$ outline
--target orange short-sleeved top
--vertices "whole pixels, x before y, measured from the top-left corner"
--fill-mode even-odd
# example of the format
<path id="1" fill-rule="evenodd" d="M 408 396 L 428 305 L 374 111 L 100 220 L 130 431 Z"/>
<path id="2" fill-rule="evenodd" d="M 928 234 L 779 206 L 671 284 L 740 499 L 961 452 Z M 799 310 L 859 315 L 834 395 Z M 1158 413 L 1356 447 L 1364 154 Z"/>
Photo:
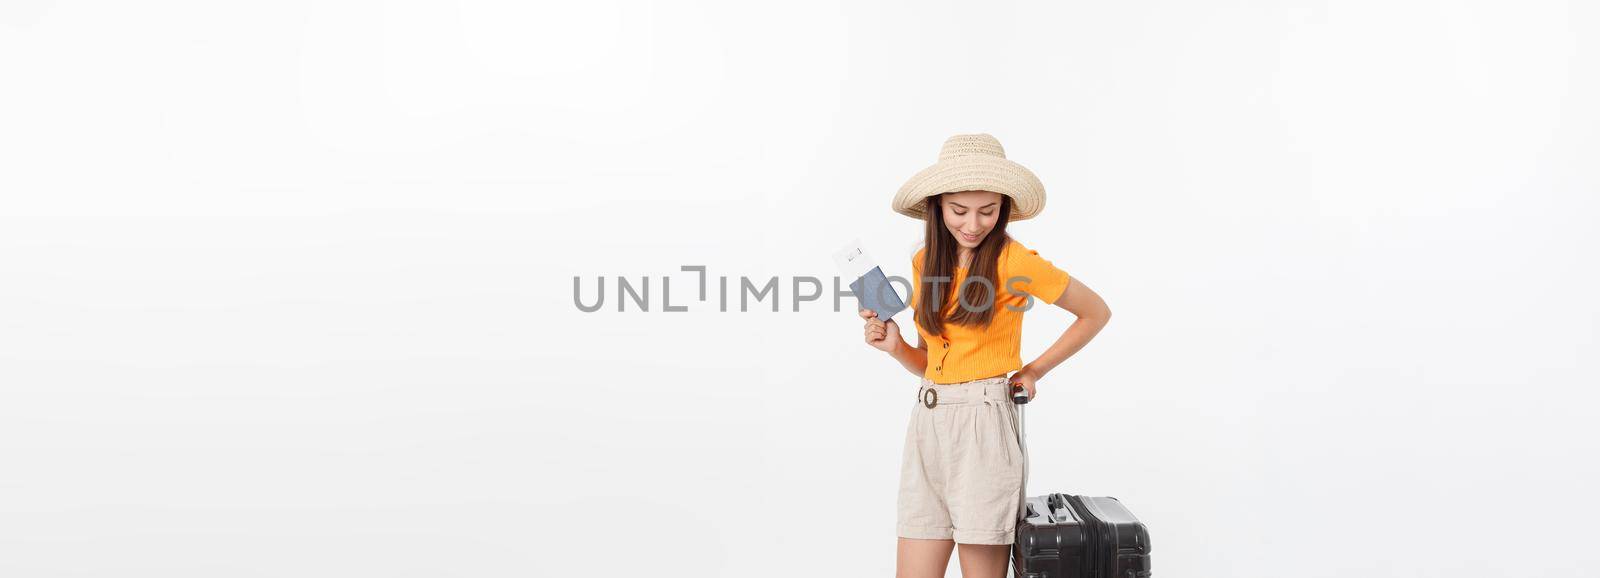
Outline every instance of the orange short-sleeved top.
<path id="1" fill-rule="evenodd" d="M 963 326 L 945 322 L 943 335 L 931 334 L 912 320 L 928 349 L 928 362 L 924 376 L 935 383 L 956 383 L 1005 374 L 1022 368 L 1020 353 L 1021 329 L 1024 310 L 1013 310 L 1052 304 L 1064 293 L 1071 276 L 1012 238 L 1002 250 L 997 268 L 995 313 L 988 327 Z M 919 249 L 912 259 L 914 273 L 911 306 L 914 311 L 922 296 L 922 265 L 925 249 Z M 959 288 L 967 273 L 966 268 L 958 267 L 949 283 L 941 282 L 937 289 Z M 954 313 L 958 304 L 957 292 L 953 291 L 944 311 L 946 317 Z"/>

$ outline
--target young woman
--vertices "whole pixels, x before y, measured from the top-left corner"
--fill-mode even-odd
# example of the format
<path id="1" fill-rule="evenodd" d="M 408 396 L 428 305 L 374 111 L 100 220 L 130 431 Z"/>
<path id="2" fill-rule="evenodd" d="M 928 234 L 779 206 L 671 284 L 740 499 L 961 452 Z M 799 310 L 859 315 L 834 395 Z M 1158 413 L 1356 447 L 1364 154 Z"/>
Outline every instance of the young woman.
<path id="1" fill-rule="evenodd" d="M 1029 170 L 1006 158 L 999 141 L 986 134 L 954 135 L 944 143 L 938 163 L 916 174 L 893 199 L 896 212 L 926 221 L 924 245 L 911 260 L 916 277 L 911 301 L 918 338 L 916 348 L 904 342 L 895 320 L 881 320 L 863 308 L 865 341 L 922 378 L 905 439 L 898 503 L 897 577 L 902 578 L 942 578 L 955 545 L 960 543 L 960 564 L 964 578 L 1004 578 L 1023 498 L 1024 458 L 1017 432 L 1017 409 L 1010 394 L 1014 384 L 1036 399 L 1038 381 L 1089 342 L 1107 323 L 1111 313 L 1101 298 L 1084 284 L 1007 235 L 1007 222 L 1031 218 L 1042 210 L 1045 198 L 1042 184 Z M 1077 318 L 1051 346 L 1027 365 L 1021 364 L 1020 343 L 1022 315 L 1037 300 L 1064 308 Z"/>

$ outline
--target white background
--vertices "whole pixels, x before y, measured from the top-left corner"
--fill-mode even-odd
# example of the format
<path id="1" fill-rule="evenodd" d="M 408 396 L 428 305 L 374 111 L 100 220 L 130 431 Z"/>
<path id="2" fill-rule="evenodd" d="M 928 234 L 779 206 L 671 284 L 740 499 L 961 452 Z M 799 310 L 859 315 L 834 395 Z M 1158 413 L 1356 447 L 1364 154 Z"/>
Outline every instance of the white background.
<path id="1" fill-rule="evenodd" d="M 1118 496 L 1151 528 L 1158 577 L 1597 575 L 1596 354 L 1600 201 L 1600 9 L 1581 2 L 1146 2 L 954 5 L 287 2 L 11 2 L 0 13 L 0 576 L 887 576 L 893 569 L 898 458 L 918 379 L 861 342 L 860 320 L 825 299 L 791 310 L 793 277 L 833 275 L 829 253 L 858 236 L 891 274 L 907 275 L 920 223 L 889 212 L 890 195 L 956 132 L 990 132 L 1047 184 L 1048 208 L 1011 232 L 1106 298 L 1116 316 L 1098 339 L 1046 378 L 1028 414 L 1033 490 Z M 683 265 L 706 265 L 711 276 L 779 277 L 782 311 L 718 312 L 715 284 L 703 303 Z M 1072 319 L 1042 307 L 1027 317 L 1024 359 L 1035 357 Z M 651 311 L 616 312 L 616 276 L 651 277 Z M 573 281 L 607 277 L 607 309 L 583 314 L 573 303 Z M 661 277 L 688 313 L 662 313 Z"/>

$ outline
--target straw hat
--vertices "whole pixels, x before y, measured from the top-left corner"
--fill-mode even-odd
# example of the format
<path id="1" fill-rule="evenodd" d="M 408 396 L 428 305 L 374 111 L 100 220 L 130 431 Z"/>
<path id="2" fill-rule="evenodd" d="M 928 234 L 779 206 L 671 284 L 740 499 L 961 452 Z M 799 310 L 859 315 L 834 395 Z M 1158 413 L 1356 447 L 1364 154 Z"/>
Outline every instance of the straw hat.
<path id="1" fill-rule="evenodd" d="M 924 219 L 925 198 L 943 193 L 976 190 L 992 191 L 1009 196 L 1012 200 L 1012 210 L 1009 221 L 1017 221 L 1033 217 L 1041 211 L 1045 203 L 1045 192 L 1041 181 L 1028 169 L 1013 161 L 1006 159 L 1004 150 L 997 138 L 985 133 L 972 134 L 958 134 L 947 139 L 940 152 L 938 162 L 916 173 L 899 190 L 893 199 L 892 208 L 900 214 L 919 219 Z"/>

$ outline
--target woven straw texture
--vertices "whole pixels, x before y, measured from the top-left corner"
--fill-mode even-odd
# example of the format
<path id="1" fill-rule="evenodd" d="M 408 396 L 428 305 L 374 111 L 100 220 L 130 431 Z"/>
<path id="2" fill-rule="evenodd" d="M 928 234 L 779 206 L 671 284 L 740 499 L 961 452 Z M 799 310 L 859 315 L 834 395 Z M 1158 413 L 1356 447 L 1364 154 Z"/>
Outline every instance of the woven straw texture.
<path id="1" fill-rule="evenodd" d="M 1000 142 L 988 133 L 954 135 L 947 139 L 941 149 L 937 163 L 918 172 L 901 187 L 893 199 L 893 208 L 896 212 L 913 218 L 924 219 L 924 200 L 928 197 L 948 192 L 975 190 L 991 191 L 1007 195 L 1012 199 L 1011 221 L 1028 219 L 1042 211 L 1045 203 L 1045 191 L 1041 182 L 1030 170 L 1007 158 Z"/>

